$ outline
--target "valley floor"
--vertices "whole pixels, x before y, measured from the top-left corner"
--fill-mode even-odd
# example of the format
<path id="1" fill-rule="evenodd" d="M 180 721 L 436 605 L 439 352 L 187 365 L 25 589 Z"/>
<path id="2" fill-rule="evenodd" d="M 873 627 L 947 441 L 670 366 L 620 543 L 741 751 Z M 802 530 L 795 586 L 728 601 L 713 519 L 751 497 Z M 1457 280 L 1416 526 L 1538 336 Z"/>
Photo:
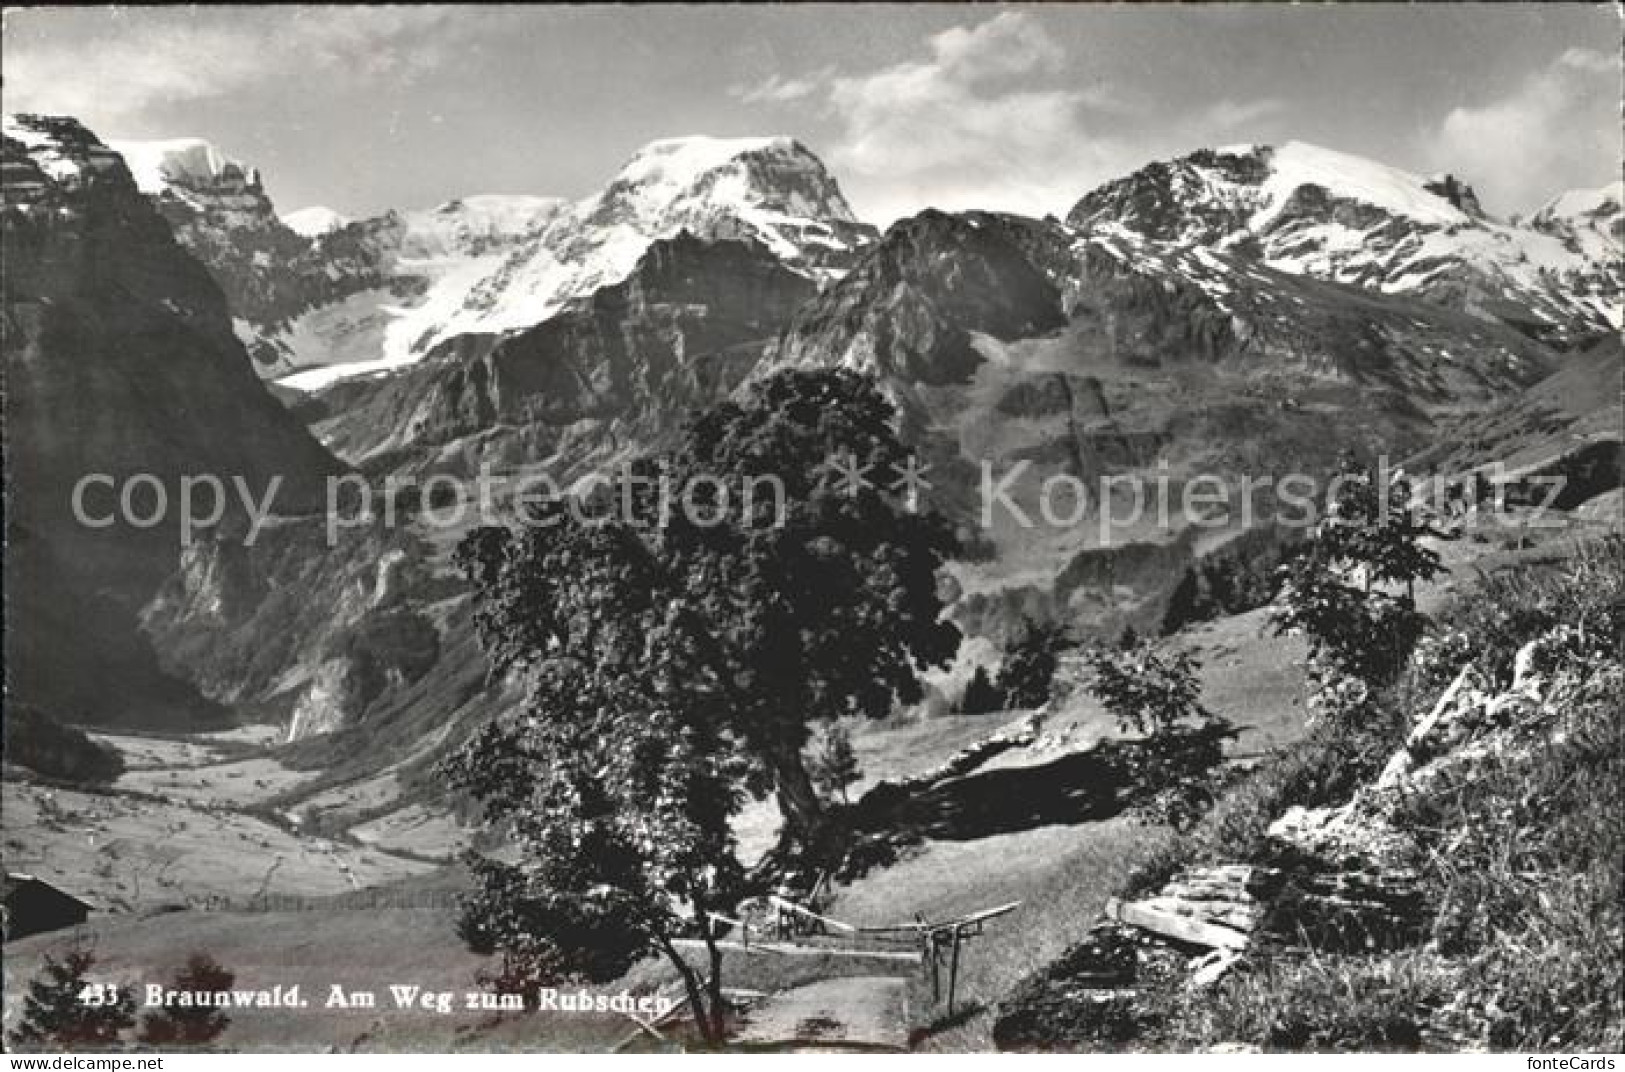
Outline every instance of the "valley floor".
<path id="1" fill-rule="evenodd" d="M 424 809 L 396 810 L 340 839 L 310 838 L 256 803 L 298 789 L 307 775 L 283 768 L 261 750 L 267 742 L 239 729 L 234 738 L 177 740 L 101 735 L 124 753 L 129 770 L 109 792 L 91 793 L 11 780 L 4 785 L 8 868 L 63 876 L 65 886 L 87 890 L 103 911 L 85 929 L 96 945 L 99 973 L 137 984 L 167 979 L 191 951 L 207 952 L 237 973 L 239 988 L 299 984 L 311 1008 L 239 1011 L 225 1041 L 239 1048 L 392 1049 L 604 1049 L 622 1041 L 631 1025 L 623 1018 L 394 1010 L 387 987 L 401 983 L 464 994 L 489 964 L 465 949 L 452 928 L 461 881 L 454 870 L 385 851 L 369 836 L 450 821 Z M 1025 712 L 858 726 L 853 739 L 867 776 L 855 789 L 927 775 L 992 736 L 1016 741 L 952 776 L 931 781 L 923 796 L 947 809 L 921 825 L 920 836 L 894 863 L 838 889 L 828 914 L 857 924 L 948 918 L 1010 901 L 1022 904 L 965 947 L 955 1016 L 933 1002 L 924 977 L 859 961 L 729 956 L 726 984 L 765 992 L 749 1037 L 764 1039 L 791 1019 L 818 1027 L 834 1005 L 892 1011 L 851 1018 L 840 1036 L 855 1044 L 893 1045 L 906 1019 L 917 1047 L 957 1051 L 991 1048 L 992 1007 L 1013 985 L 1082 938 L 1136 867 L 1167 847 L 1172 834 L 1129 817 L 1069 807 L 1076 796 L 1062 781 L 1087 775 L 1086 751 L 1116 731 L 1087 692 L 1074 687 L 1035 718 Z M 1263 610 L 1190 627 L 1177 638 L 1201 660 L 1205 701 L 1245 729 L 1232 752 L 1242 762 L 1302 736 L 1302 641 L 1273 635 Z M 1520 536 L 1439 544 L 1452 573 L 1420 593 L 1424 606 L 1437 606 L 1492 568 L 1555 553 L 1562 532 L 1530 548 Z M 65 949 L 74 935 L 59 931 L 10 944 L 5 953 L 7 992 L 13 998 L 45 952 Z M 777 810 L 763 803 L 742 816 L 740 834 L 746 850 L 772 842 Z M 669 969 L 650 962 L 622 981 L 639 992 L 673 987 Z M 378 993 L 375 1009 L 321 1007 L 334 986 Z M 460 837 L 451 825 L 436 836 Z M 268 895 L 251 907 L 247 894 Z"/>

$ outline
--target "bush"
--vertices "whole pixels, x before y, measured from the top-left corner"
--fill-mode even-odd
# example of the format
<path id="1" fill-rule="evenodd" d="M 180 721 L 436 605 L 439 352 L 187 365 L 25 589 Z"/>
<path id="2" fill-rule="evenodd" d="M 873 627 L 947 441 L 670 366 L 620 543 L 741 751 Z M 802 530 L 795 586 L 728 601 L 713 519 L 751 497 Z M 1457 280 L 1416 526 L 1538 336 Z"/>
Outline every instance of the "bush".
<path id="1" fill-rule="evenodd" d="M 138 1038 L 142 1043 L 161 1049 L 192 1049 L 205 1047 L 219 1037 L 229 1025 L 230 1019 L 222 1009 L 211 1006 L 177 1006 L 164 1007 L 144 1017 Z M 212 993 L 230 990 L 235 981 L 235 975 L 202 952 L 189 957 L 184 967 L 169 984 L 169 989 L 195 993 Z"/>
<path id="2" fill-rule="evenodd" d="M 1014 708 L 1036 708 L 1051 700 L 1059 653 L 1065 645 L 1064 635 L 1059 626 L 1027 619 L 1021 634 L 1007 653 L 997 680 L 997 689 L 1007 707 Z"/>
<path id="3" fill-rule="evenodd" d="M 838 724 L 831 724 L 822 733 L 817 748 L 809 762 L 808 774 L 815 786 L 826 799 L 847 800 L 847 788 L 861 779 L 861 772 L 851 739 L 846 729 Z"/>
<path id="4" fill-rule="evenodd" d="M 966 687 L 961 703 L 961 711 L 966 714 L 987 714 L 1005 709 L 1004 697 L 996 686 L 991 681 L 985 667 L 978 666 Z"/>
<path id="5" fill-rule="evenodd" d="M 1229 722 L 1201 705 L 1195 663 L 1186 652 L 1161 653 L 1147 643 L 1128 650 L 1095 649 L 1088 657 L 1092 674 L 1090 688 L 1123 730 L 1144 735 L 1137 745 L 1133 768 L 1135 807 L 1147 818 L 1185 830 L 1214 802 L 1213 773 L 1223 761 L 1223 743 L 1237 734 Z"/>
<path id="6" fill-rule="evenodd" d="M 41 972 L 28 984 L 18 1028 L 9 1036 L 10 1049 L 26 1051 L 111 1049 L 120 1046 L 122 1031 L 134 1025 L 134 1000 L 129 986 L 107 984 L 90 976 L 96 957 L 87 949 L 76 947 L 59 960 L 46 954 Z"/>

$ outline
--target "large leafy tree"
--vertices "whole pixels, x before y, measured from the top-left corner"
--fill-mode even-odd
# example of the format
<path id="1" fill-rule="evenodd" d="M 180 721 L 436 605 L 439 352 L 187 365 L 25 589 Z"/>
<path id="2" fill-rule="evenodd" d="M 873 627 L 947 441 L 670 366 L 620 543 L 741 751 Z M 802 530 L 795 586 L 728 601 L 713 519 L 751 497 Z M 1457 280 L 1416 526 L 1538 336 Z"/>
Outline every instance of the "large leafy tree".
<path id="1" fill-rule="evenodd" d="M 781 496 L 731 494 L 722 524 L 700 524 L 705 510 L 682 511 L 654 531 L 660 553 L 680 591 L 703 620 L 715 666 L 729 685 L 733 724 L 771 776 L 791 837 L 812 836 L 820 827 L 823 808 L 801 760 L 811 725 L 849 715 L 884 717 L 898 704 L 920 700 L 919 669 L 949 662 L 960 642 L 957 628 L 943 620 L 937 570 L 957 546 L 951 526 L 937 514 L 911 509 L 899 485 L 911 459 L 896 431 L 896 410 L 867 378 L 848 370 L 786 371 L 758 383 L 741 402 L 726 402 L 698 416 L 668 462 L 671 482 L 685 494 L 717 485 L 735 490 L 777 481 Z"/>
<path id="2" fill-rule="evenodd" d="M 523 708 L 482 728 L 446 766 L 520 849 L 518 863 L 474 859 L 480 889 L 467 905 L 461 929 L 473 946 L 528 955 L 548 976 L 611 979 L 645 952 L 665 952 L 684 979 L 702 1031 L 715 1041 L 721 1034 L 720 964 L 710 915 L 732 904 L 742 881 L 729 823 L 747 793 L 778 792 L 790 845 L 816 846 L 825 811 L 802 756 L 812 726 L 848 714 L 879 716 L 920 695 L 918 668 L 947 662 L 958 644 L 957 630 L 942 620 L 935 573 L 954 543 L 942 520 L 909 510 L 887 490 L 907 464 L 890 407 L 867 381 L 847 371 L 781 373 L 693 421 L 675 452 L 646 460 L 589 512 L 546 503 L 516 529 L 484 528 L 469 535 L 457 554 L 477 593 L 475 625 L 496 673 L 519 675 L 528 694 Z M 710 972 L 703 978 L 676 951 L 675 938 L 697 934 L 709 945 Z"/>
<path id="3" fill-rule="evenodd" d="M 845 715 L 885 716 L 896 704 L 920 699 L 919 669 L 949 661 L 960 641 L 956 627 L 942 619 L 936 572 L 956 546 L 951 526 L 935 514 L 915 511 L 894 491 L 910 460 L 894 426 L 896 411 L 867 378 L 846 370 L 785 371 L 754 385 L 745 399 L 723 403 L 696 417 L 673 452 L 643 461 L 613 497 L 631 506 L 613 539 L 637 542 L 618 548 L 617 568 L 637 571 L 637 583 L 670 607 L 688 636 L 698 679 L 686 686 L 723 704 L 727 725 L 761 769 L 752 789 L 772 785 L 785 817 L 788 840 L 810 843 L 822 827 L 824 806 L 802 757 L 812 726 Z M 499 668 L 532 656 L 551 642 L 539 604 L 599 582 L 570 563 L 551 562 L 519 538 L 486 531 L 471 540 L 464 553 L 481 594 L 480 633 Z M 609 630 L 641 630 L 624 602 L 601 607 Z"/>
<path id="4" fill-rule="evenodd" d="M 521 708 L 484 726 L 444 766 L 451 780 L 482 801 L 486 819 L 520 849 L 517 863 L 471 858 L 478 889 L 465 905 L 461 933 L 474 949 L 526 957 L 540 977 L 607 981 L 647 953 L 665 953 L 685 983 L 701 1034 L 718 1042 L 722 1033 L 721 964 L 711 913 L 732 904 L 742 878 L 729 825 L 751 767 L 725 717 L 725 690 L 701 653 L 700 621 L 664 579 L 660 563 L 636 532 L 623 525 L 583 526 L 557 504 L 521 533 L 489 528 L 475 533 L 459 552 L 482 594 L 482 625 L 497 666 L 525 678 L 528 698 Z M 673 944 L 684 935 L 700 935 L 707 942 L 710 972 L 700 975 Z"/>

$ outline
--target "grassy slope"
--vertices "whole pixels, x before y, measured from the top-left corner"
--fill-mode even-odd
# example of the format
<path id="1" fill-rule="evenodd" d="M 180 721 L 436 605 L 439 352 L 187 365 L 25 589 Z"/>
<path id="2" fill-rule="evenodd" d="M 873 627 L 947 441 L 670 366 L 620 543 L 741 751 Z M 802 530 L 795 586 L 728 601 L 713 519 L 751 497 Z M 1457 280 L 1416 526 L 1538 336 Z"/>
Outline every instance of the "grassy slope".
<path id="1" fill-rule="evenodd" d="M 1261 960 L 1212 991 L 1166 994 L 1152 1004 L 1158 1021 L 1140 1045 L 1178 1050 L 1241 1043 L 1275 1049 L 1501 1048 L 1542 1050 L 1617 1049 L 1622 1039 L 1619 957 L 1625 836 L 1620 716 L 1625 669 L 1617 657 L 1587 662 L 1588 684 L 1558 701 L 1565 728 L 1546 748 L 1498 759 L 1487 775 L 1417 810 L 1414 830 L 1425 851 L 1421 879 L 1436 918 L 1429 945 L 1383 955 L 1333 955 Z M 1474 555 L 1468 541 L 1451 547 L 1458 569 L 1455 592 L 1431 592 L 1441 629 L 1460 632 L 1459 649 L 1491 672 L 1509 675 L 1513 651 L 1557 624 L 1580 625 L 1618 652 L 1621 607 L 1625 605 L 1625 544 L 1613 542 L 1578 544 L 1558 540 L 1520 552 Z M 1265 826 L 1289 804 L 1336 804 L 1348 795 L 1350 763 L 1372 776 L 1409 727 L 1402 717 L 1385 736 L 1343 739 L 1325 730 L 1283 750 L 1234 789 L 1191 835 L 1164 840 L 1125 886 L 1125 893 L 1143 892 L 1183 866 L 1255 860 Z M 1387 702 L 1411 717 L 1428 710 L 1449 675 L 1414 673 Z"/>

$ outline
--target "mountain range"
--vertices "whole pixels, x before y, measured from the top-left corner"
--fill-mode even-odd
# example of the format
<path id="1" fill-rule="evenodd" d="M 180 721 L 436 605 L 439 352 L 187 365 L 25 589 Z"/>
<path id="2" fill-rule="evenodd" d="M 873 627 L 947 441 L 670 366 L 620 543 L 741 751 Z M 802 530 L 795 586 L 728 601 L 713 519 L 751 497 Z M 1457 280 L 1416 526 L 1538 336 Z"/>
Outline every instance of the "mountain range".
<path id="1" fill-rule="evenodd" d="M 793 138 L 675 138 L 646 145 L 596 194 L 580 200 L 491 193 L 355 221 L 318 207 L 279 215 L 256 170 L 197 140 L 105 144 L 73 120 L 18 116 L 4 126 L 5 347 L 12 529 L 50 549 L 50 582 L 11 600 L 9 637 L 27 641 L 57 586 L 124 607 L 119 634 L 149 672 L 218 715 L 226 707 L 286 726 L 298 761 L 326 767 L 328 784 L 392 774 L 402 795 L 423 791 L 424 757 L 455 742 L 502 694 L 485 688 L 464 589 L 446 559 L 455 535 L 414 521 L 397 531 L 361 526 L 330 548 L 300 501 L 327 475 L 356 470 L 370 479 L 546 471 L 564 480 L 665 443 L 688 414 L 779 368 L 847 366 L 873 376 L 897 406 L 903 433 L 932 468 L 933 502 L 971 530 L 982 465 L 1027 471 L 1011 495 L 1030 509 L 1045 478 L 1164 473 L 1175 480 L 1329 468 L 1344 446 L 1404 456 L 1430 450 L 1466 468 L 1496 460 L 1495 445 L 1462 432 L 1483 414 L 1525 413 L 1543 384 L 1582 365 L 1595 383 L 1619 368 L 1621 187 L 1559 194 L 1526 220 L 1492 220 L 1461 177 L 1424 177 L 1303 143 L 1205 149 L 1082 192 L 1065 219 L 928 210 L 879 231 L 857 220 L 828 169 Z M 1141 528 L 1101 536 L 1090 526 L 1033 529 L 1003 521 L 977 534 L 978 553 L 952 565 L 953 613 L 970 637 L 956 667 L 935 681 L 939 703 L 1029 615 L 1059 617 L 1105 634 L 1155 625 L 1181 568 L 1238 536 L 1245 526 Z M 83 535 L 60 516 L 72 474 L 139 463 L 166 472 L 291 473 L 283 516 L 251 547 L 225 537 L 176 552 L 172 533 Z M 66 721 L 112 723 L 146 684 L 91 698 L 53 684 L 85 676 L 30 649 L 36 697 Z M 1524 462 L 1550 468 L 1619 437 L 1590 415 L 1618 398 L 1591 399 L 1542 440 L 1519 439 Z"/>

